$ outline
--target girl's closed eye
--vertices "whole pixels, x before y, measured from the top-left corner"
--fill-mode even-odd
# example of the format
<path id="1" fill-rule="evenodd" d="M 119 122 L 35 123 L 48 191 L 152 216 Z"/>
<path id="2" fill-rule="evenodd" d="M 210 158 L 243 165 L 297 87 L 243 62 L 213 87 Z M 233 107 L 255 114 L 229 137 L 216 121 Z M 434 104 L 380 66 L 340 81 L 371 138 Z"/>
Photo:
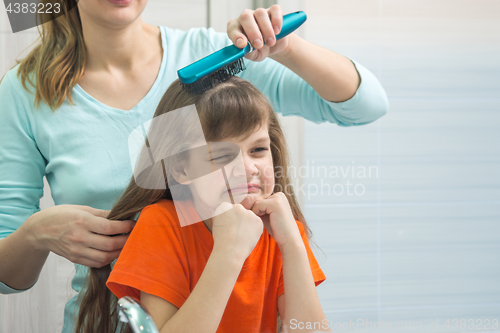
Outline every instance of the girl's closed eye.
<path id="1" fill-rule="evenodd" d="M 209 160 L 211 161 L 220 160 L 229 158 L 229 155 L 223 155 L 221 156 L 213 157 L 213 158 Z"/>
<path id="2" fill-rule="evenodd" d="M 210 163 L 216 164 L 221 166 L 226 165 L 232 162 L 236 159 L 237 155 L 231 154 L 224 154 L 226 155 L 214 156 L 210 159 Z"/>

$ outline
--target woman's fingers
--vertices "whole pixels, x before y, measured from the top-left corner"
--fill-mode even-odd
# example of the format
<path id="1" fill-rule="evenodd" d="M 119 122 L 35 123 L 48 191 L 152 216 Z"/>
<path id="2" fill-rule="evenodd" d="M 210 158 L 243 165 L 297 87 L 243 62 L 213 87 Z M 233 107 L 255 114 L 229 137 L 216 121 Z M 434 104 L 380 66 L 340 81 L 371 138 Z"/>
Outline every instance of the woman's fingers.
<path id="1" fill-rule="evenodd" d="M 76 263 L 90 267 L 96 268 L 100 268 L 110 263 L 118 257 L 120 253 L 120 250 L 114 251 L 109 252 L 101 251 L 95 249 L 87 248 L 82 254 L 79 260 L 75 261 Z"/>
<path id="2" fill-rule="evenodd" d="M 260 11 L 260 9 L 256 10 L 254 14 L 263 36 L 266 45 L 270 47 L 274 46 L 276 42 L 276 35 L 281 31 L 283 18 L 283 14 L 280 5 L 272 5 L 269 9 Z"/>
<path id="3" fill-rule="evenodd" d="M 231 20 L 228 23 L 227 32 L 229 37 L 237 47 L 242 48 L 247 44 L 248 40 L 255 49 L 261 49 L 265 45 L 272 47 L 276 42 L 275 35 L 281 31 L 282 23 L 282 11 L 280 5 L 273 5 L 268 9 L 260 8 L 255 10 L 245 9 L 237 19 Z"/>
<path id="4" fill-rule="evenodd" d="M 132 230 L 134 225 L 135 225 L 135 221 L 131 220 L 126 220 L 120 221 L 114 220 L 110 220 L 103 218 L 93 217 L 95 218 L 90 218 L 87 222 L 88 230 L 98 234 L 105 235 L 116 235 L 121 234 L 128 233 Z"/>
<path id="5" fill-rule="evenodd" d="M 125 244 L 128 238 L 128 235 L 109 236 L 96 234 L 91 233 L 88 237 L 87 246 L 94 249 L 101 251 L 110 252 L 121 250 Z"/>
<path id="6" fill-rule="evenodd" d="M 262 35 L 260 31 L 252 10 L 247 9 L 242 12 L 239 18 L 239 23 L 243 31 L 246 35 L 249 41 L 253 47 L 257 49 L 263 46 Z"/>
<path id="7" fill-rule="evenodd" d="M 248 41 L 240 24 L 238 20 L 239 18 L 235 19 L 233 19 L 228 22 L 227 29 L 228 37 L 232 40 L 234 45 L 235 45 L 241 49 L 245 47 L 247 45 Z"/>
<path id="8" fill-rule="evenodd" d="M 95 216 L 100 217 L 107 218 L 107 217 L 109 214 L 110 210 L 106 210 L 98 209 L 88 206 L 72 205 L 67 205 L 68 207 L 72 207 L 89 213 Z"/>
<path id="9" fill-rule="evenodd" d="M 246 59 L 257 62 L 261 61 L 271 55 L 278 54 L 288 48 L 288 36 L 283 38 L 279 41 L 276 40 L 276 35 L 281 32 L 283 21 L 283 14 L 280 5 L 274 5 L 267 9 L 261 8 L 254 11 L 249 9 L 245 9 L 238 18 L 229 21 L 227 29 L 228 36 L 238 48 L 242 48 L 246 46 L 248 42 L 256 49 L 245 55 Z"/>
<path id="10" fill-rule="evenodd" d="M 283 13 L 281 7 L 278 5 L 273 5 L 268 9 L 269 15 L 273 29 L 273 31 L 274 35 L 278 35 L 280 32 L 282 27 L 283 17 Z"/>
<path id="11" fill-rule="evenodd" d="M 266 45 L 272 47 L 275 43 L 275 36 L 271 20 L 270 19 L 270 13 L 266 10 L 262 8 L 258 8 L 253 14 L 256 22 L 260 31 L 260 36 L 257 38 L 264 38 L 259 42 L 251 44 L 257 49 L 258 49 L 264 46 L 264 40 Z"/>
<path id="12" fill-rule="evenodd" d="M 117 258 L 127 240 L 129 235 L 125 235 L 111 236 L 95 234 L 87 230 L 82 230 L 73 232 L 73 235 L 64 241 L 64 246 L 59 246 L 59 251 L 55 252 L 65 257 L 72 262 L 88 266 L 88 260 L 93 261 L 94 262 L 92 267 L 98 267 L 97 263 L 101 264 L 100 267 L 108 263 Z"/>
<path id="13" fill-rule="evenodd" d="M 127 235 L 114 236 L 114 237 L 90 233 L 84 243 L 83 247 L 75 253 L 76 257 L 71 261 L 90 267 L 95 267 L 100 268 L 110 263 L 118 257 L 129 236 Z"/>

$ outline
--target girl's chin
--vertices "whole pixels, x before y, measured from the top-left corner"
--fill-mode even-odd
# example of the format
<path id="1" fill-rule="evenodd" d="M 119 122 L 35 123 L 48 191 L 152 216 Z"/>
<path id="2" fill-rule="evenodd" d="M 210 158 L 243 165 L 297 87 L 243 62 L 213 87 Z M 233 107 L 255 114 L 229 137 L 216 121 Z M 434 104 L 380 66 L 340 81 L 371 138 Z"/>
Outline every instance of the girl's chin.
<path id="1" fill-rule="evenodd" d="M 233 199 L 235 203 L 239 203 L 240 204 L 247 209 L 250 210 L 253 206 L 256 201 L 264 199 L 269 196 L 264 195 L 261 191 L 261 193 L 253 193 L 237 194 L 233 195 Z M 230 202 L 231 202 L 229 196 L 222 196 L 220 199 L 221 201 Z"/>
<path id="2" fill-rule="evenodd" d="M 248 194 L 240 203 L 243 207 L 249 210 L 252 209 L 253 206 L 256 201 L 265 199 L 266 198 L 264 195 L 257 193 L 255 194 Z"/>

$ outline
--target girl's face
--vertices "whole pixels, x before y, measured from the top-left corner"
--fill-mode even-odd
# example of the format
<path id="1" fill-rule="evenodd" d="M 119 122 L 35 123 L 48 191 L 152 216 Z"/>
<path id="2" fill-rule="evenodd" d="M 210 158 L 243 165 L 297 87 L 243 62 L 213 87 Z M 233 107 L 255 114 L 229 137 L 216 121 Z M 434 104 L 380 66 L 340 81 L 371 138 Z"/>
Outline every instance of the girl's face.
<path id="1" fill-rule="evenodd" d="M 193 196 L 194 204 L 200 216 L 204 220 L 213 216 L 215 210 L 222 202 L 240 203 L 247 209 L 251 209 L 255 201 L 269 197 L 272 193 L 275 186 L 274 171 L 267 123 L 244 139 L 240 138 L 232 138 L 210 145 L 209 154 L 196 154 L 196 149 L 191 150 L 189 161 L 184 168 L 185 179 Z"/>
<path id="2" fill-rule="evenodd" d="M 147 3 L 147 0 L 78 0 L 78 6 L 82 22 L 88 22 L 91 24 L 99 24 L 108 27 L 123 27 L 135 21 L 142 13 Z"/>

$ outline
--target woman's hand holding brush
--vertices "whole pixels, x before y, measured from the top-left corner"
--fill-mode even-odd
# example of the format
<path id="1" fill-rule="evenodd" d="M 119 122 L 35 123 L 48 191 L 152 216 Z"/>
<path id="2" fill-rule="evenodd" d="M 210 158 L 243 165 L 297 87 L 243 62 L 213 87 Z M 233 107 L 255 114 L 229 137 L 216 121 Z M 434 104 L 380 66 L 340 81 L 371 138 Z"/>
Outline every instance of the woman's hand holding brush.
<path id="1" fill-rule="evenodd" d="M 269 56 L 284 52 L 289 48 L 290 40 L 293 34 L 277 40 L 275 36 L 280 33 L 282 27 L 283 17 L 282 8 L 278 5 L 274 5 L 267 9 L 261 8 L 255 10 L 245 9 L 238 18 L 233 19 L 228 22 L 227 30 L 228 36 L 233 42 L 233 44 L 240 48 L 244 48 L 249 41 L 255 50 L 245 55 L 245 58 L 254 61 L 261 61 Z"/>

